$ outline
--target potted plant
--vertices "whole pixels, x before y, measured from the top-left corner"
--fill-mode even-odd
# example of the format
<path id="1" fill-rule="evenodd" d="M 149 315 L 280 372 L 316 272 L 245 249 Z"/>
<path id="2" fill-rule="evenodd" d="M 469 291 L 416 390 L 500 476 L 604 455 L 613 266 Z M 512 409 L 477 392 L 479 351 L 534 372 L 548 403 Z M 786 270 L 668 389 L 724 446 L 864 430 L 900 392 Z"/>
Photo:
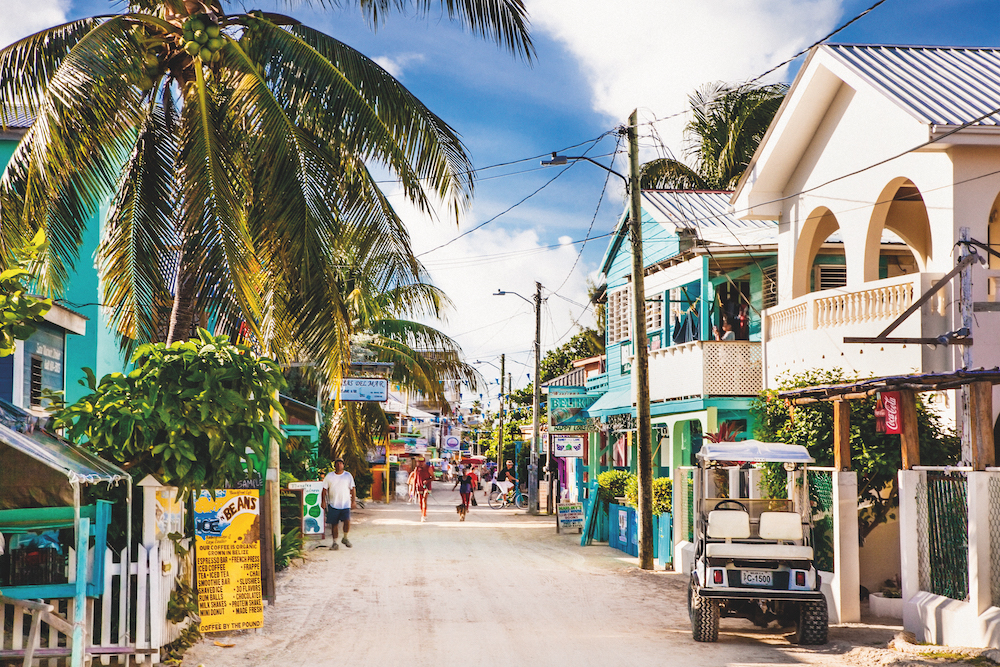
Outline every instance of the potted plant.
<path id="1" fill-rule="evenodd" d="M 901 596 L 901 581 L 898 575 L 894 578 L 887 579 L 883 584 L 881 591 L 871 593 L 869 600 L 870 611 L 873 616 L 902 619 L 904 602 Z"/>

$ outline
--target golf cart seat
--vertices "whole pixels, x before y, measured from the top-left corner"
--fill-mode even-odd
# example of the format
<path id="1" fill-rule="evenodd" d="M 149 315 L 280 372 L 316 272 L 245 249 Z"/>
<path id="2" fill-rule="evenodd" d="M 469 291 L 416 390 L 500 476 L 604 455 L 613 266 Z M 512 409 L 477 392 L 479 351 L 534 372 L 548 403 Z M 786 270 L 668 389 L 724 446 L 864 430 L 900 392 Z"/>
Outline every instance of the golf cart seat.
<path id="1" fill-rule="evenodd" d="M 813 548 L 808 546 L 773 544 L 749 543 L 711 543 L 706 545 L 706 555 L 711 558 L 761 560 L 813 560 Z"/>
<path id="2" fill-rule="evenodd" d="M 708 515 L 707 536 L 711 538 L 738 539 L 748 539 L 751 534 L 749 513 L 743 511 L 725 510 L 711 510 Z"/>

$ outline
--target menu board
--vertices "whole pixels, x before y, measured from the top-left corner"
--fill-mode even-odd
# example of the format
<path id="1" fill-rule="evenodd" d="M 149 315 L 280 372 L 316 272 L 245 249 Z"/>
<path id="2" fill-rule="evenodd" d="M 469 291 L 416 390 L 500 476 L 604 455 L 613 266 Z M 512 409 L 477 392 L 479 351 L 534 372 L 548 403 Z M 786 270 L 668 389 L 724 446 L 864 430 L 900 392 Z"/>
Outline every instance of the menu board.
<path id="1" fill-rule="evenodd" d="M 195 504 L 195 528 L 198 598 L 202 632 L 224 631 L 263 627 L 263 614 L 260 559 L 260 499 L 257 491 L 231 490 L 202 491 Z"/>

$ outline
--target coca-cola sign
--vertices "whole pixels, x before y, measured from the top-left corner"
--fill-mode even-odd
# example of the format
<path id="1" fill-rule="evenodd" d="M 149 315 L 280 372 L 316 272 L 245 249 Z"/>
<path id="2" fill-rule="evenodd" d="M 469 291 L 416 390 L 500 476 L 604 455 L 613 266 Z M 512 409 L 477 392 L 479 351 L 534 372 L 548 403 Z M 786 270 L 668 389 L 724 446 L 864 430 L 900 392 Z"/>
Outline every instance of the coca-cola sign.
<path id="1" fill-rule="evenodd" d="M 884 425 L 884 433 L 891 434 L 902 434 L 902 427 L 900 405 L 900 392 L 896 391 L 880 392 L 876 411 L 877 421 Z"/>

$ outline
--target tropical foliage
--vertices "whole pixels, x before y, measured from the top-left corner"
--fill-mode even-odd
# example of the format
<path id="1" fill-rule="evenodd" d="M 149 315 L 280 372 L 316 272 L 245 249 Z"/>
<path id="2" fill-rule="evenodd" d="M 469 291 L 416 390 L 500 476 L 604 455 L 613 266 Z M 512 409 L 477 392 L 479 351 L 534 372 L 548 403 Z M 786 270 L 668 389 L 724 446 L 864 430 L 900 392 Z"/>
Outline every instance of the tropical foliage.
<path id="1" fill-rule="evenodd" d="M 604 337 L 597 330 L 589 328 L 583 328 L 562 345 L 546 352 L 540 361 L 540 376 L 543 383 L 566 373 L 572 370 L 574 361 L 604 354 Z M 511 392 L 511 400 L 518 405 L 531 405 L 533 401 L 533 382 L 522 389 Z"/>
<path id="2" fill-rule="evenodd" d="M 353 295 L 359 281 L 390 289 L 423 282 L 422 267 L 412 254 L 408 232 L 368 169 L 373 164 L 393 173 L 410 203 L 428 214 L 439 200 L 453 217 L 469 204 L 472 191 L 472 162 L 455 132 L 382 68 L 349 46 L 290 17 L 256 11 L 226 14 L 220 0 L 127 0 L 118 14 L 79 20 L 45 30 L 0 50 L 0 126 L 6 127 L 15 112 L 34 118 L 0 180 L 0 264 L 14 266 L 13 248 L 43 228 L 51 241 L 39 262 L 38 285 L 44 294 L 58 294 L 69 278 L 89 218 L 107 202 L 111 204 L 97 259 L 111 320 L 127 350 L 148 342 L 186 340 L 198 322 L 213 321 L 217 331 L 240 332 L 260 352 L 285 357 L 297 353 L 318 361 L 330 387 L 341 375 L 348 355 Z M 522 0 L 349 0 L 377 24 L 389 10 L 430 14 L 438 6 L 446 17 L 528 59 L 534 56 Z"/>
<path id="3" fill-rule="evenodd" d="M 658 477 L 653 479 L 653 491 L 652 514 L 658 515 L 672 512 L 672 479 L 667 477 Z M 638 508 L 638 479 L 636 475 L 630 475 L 626 483 L 625 492 L 626 503 L 632 507 Z"/>
<path id="4" fill-rule="evenodd" d="M 886 521 L 898 505 L 897 471 L 902 466 L 899 436 L 876 432 L 875 406 L 876 398 L 851 400 L 851 468 L 858 473 L 859 527 L 862 540 L 878 525 Z M 804 445 L 820 466 L 833 466 L 833 405 L 828 402 L 799 406 L 791 410 L 786 402 L 778 398 L 777 391 L 814 385 L 835 384 L 852 381 L 839 368 L 828 371 L 809 371 L 789 377 L 780 384 L 779 389 L 763 392 L 752 404 L 751 411 L 756 423 L 755 435 L 759 440 Z M 918 399 L 917 406 L 920 458 L 927 465 L 954 465 L 960 458 L 960 441 L 953 432 L 943 427 L 938 417 Z M 783 497 L 786 476 L 778 465 L 769 469 L 763 483 L 775 496 Z"/>
<path id="5" fill-rule="evenodd" d="M 111 373 L 98 382 L 91 369 L 86 369 L 91 393 L 56 414 L 57 424 L 66 427 L 71 440 L 86 440 L 91 448 L 139 477 L 152 473 L 164 483 L 188 490 L 225 488 L 227 482 L 247 477 L 248 451 L 263 459 L 263 445 L 268 435 L 282 442 L 283 434 L 272 424 L 272 410 L 285 416 L 276 394 L 285 384 L 279 367 L 270 360 L 258 358 L 249 348 L 231 343 L 226 335 L 215 336 L 199 329 L 197 339 L 166 345 L 162 343 L 140 345 L 132 359 L 134 369 L 129 374 Z"/>
<path id="6" fill-rule="evenodd" d="M 30 291 L 31 277 L 30 266 L 46 248 L 44 232 L 39 231 L 32 240 L 15 255 L 16 264 L 0 273 L 0 358 L 13 354 L 17 340 L 25 340 L 31 336 L 52 306 L 52 300 L 34 296 Z"/>
<path id="7" fill-rule="evenodd" d="M 787 89 L 785 84 L 756 85 L 715 82 L 704 86 L 689 96 L 692 117 L 685 129 L 687 144 L 685 154 L 691 164 L 672 158 L 662 158 L 644 164 L 639 177 L 642 189 L 733 190 L 748 165 L 782 102 Z"/>

